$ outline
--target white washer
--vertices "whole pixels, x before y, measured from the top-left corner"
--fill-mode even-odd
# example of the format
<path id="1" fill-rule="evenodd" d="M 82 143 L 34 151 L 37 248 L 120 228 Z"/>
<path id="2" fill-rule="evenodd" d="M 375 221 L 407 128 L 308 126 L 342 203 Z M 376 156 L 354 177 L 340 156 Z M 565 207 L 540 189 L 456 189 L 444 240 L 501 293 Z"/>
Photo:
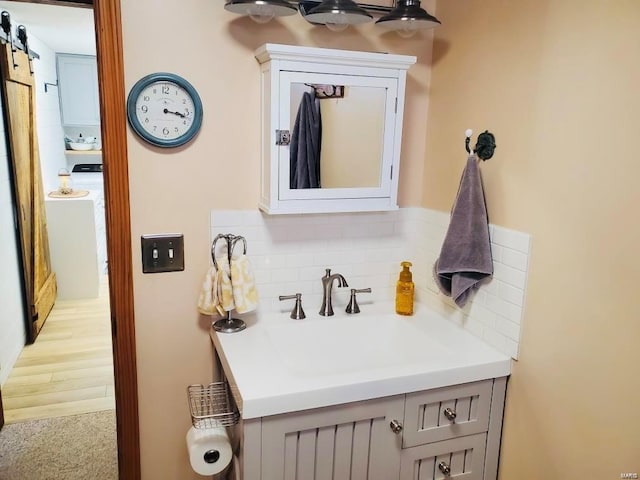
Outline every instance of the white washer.
<path id="1" fill-rule="evenodd" d="M 103 175 L 103 164 L 87 163 L 79 163 L 72 166 L 71 178 L 72 184 L 74 189 L 96 191 L 100 198 L 104 198 Z"/>
<path id="2" fill-rule="evenodd" d="M 71 176 L 72 186 L 75 190 L 89 190 L 95 194 L 96 236 L 100 269 L 100 273 L 107 273 L 107 258 L 106 239 L 105 216 L 104 190 L 103 175 L 103 165 L 100 163 L 77 163 L 72 168 Z"/>

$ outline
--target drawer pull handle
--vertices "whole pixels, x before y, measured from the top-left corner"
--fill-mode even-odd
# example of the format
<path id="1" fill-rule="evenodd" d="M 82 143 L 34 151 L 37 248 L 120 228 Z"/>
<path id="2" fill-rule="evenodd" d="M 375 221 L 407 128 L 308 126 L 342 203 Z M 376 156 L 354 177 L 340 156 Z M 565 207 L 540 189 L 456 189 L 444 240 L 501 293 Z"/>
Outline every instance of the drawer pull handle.
<path id="1" fill-rule="evenodd" d="M 446 418 L 450 421 L 454 422 L 457 415 L 455 411 L 448 407 L 443 411 L 443 412 Z"/>
<path id="2" fill-rule="evenodd" d="M 451 472 L 450 466 L 448 465 L 443 461 L 441 461 L 438 465 L 439 470 L 447 477 L 449 477 Z"/>
<path id="3" fill-rule="evenodd" d="M 393 433 L 398 434 L 399 434 L 402 432 L 403 428 L 402 424 L 396 420 L 395 419 L 390 422 L 390 427 Z"/>

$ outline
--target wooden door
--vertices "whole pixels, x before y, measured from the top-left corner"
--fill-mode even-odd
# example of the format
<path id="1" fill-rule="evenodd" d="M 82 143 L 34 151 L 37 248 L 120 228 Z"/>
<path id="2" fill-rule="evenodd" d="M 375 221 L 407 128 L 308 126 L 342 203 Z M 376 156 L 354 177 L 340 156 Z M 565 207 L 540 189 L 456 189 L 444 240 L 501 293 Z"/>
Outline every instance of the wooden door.
<path id="1" fill-rule="evenodd" d="M 1 388 L 0 391 L 0 431 L 4 425 L 4 419 L 3 410 L 2 399 Z"/>
<path id="2" fill-rule="evenodd" d="M 19 50 L 12 53 L 11 45 L 3 44 L 0 55 L 0 68 L 2 72 L 3 92 L 3 99 L 9 142 L 11 168 L 18 211 L 18 223 L 23 274 L 29 315 L 27 329 L 27 340 L 30 344 L 35 340 L 55 302 L 57 291 L 56 279 L 51 267 L 44 203 L 44 198 L 36 130 L 34 79 L 27 54 Z"/>

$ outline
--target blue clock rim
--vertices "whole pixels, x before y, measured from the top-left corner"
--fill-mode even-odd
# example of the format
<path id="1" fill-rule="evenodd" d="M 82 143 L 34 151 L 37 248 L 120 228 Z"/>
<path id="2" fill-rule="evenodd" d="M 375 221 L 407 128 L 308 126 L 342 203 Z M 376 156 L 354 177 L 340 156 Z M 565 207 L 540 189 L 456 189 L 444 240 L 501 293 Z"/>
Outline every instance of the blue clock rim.
<path id="1" fill-rule="evenodd" d="M 202 102 L 198 93 L 191 83 L 182 77 L 176 74 L 165 72 L 157 72 L 145 76 L 137 81 L 131 89 L 127 98 L 127 117 L 130 125 L 137 135 L 147 142 L 160 147 L 176 147 L 181 146 L 187 143 L 195 137 L 199 131 L 202 123 L 203 111 Z M 143 90 L 151 84 L 161 81 L 168 81 L 177 84 L 187 92 L 191 97 L 194 103 L 194 119 L 192 124 L 188 130 L 182 136 L 169 140 L 160 139 L 149 134 L 142 126 L 139 122 L 135 113 L 135 104 L 138 97 Z"/>

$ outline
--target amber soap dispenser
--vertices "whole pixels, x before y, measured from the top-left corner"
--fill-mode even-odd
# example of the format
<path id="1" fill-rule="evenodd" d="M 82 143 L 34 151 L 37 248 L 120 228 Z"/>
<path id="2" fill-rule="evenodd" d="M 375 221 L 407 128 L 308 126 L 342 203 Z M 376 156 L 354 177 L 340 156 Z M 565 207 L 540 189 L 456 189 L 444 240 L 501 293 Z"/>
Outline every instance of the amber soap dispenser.
<path id="1" fill-rule="evenodd" d="M 403 315 L 413 315 L 414 309 L 414 284 L 412 280 L 412 273 L 409 268 L 412 266 L 412 262 L 404 261 L 400 263 L 403 268 L 399 275 L 399 279 L 396 288 L 396 313 Z"/>

